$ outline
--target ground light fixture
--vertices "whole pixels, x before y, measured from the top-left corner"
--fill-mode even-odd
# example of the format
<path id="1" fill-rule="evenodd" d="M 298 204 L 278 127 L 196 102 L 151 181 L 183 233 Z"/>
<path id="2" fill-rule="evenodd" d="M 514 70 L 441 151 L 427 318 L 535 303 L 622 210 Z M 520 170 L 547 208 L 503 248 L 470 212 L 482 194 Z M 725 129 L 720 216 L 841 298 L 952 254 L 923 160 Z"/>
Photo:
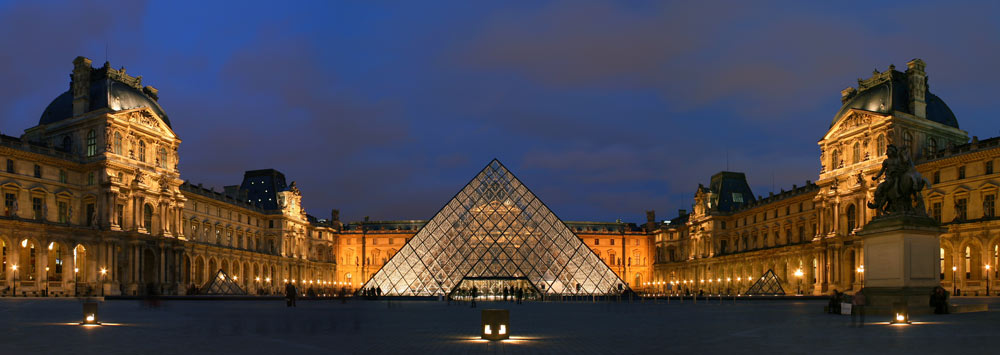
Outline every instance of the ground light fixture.
<path id="1" fill-rule="evenodd" d="M 101 324 L 98 319 L 98 306 L 97 302 L 84 302 L 83 305 L 83 321 L 79 324 L 85 326 L 100 326 Z"/>
<path id="2" fill-rule="evenodd" d="M 889 323 L 895 325 L 905 325 L 912 324 L 911 319 L 910 321 L 908 310 L 906 304 L 901 302 L 896 302 L 893 306 L 892 318 Z"/>
<path id="3" fill-rule="evenodd" d="M 505 309 L 485 309 L 481 311 L 481 338 L 488 340 L 500 340 L 509 339 L 509 310 Z"/>

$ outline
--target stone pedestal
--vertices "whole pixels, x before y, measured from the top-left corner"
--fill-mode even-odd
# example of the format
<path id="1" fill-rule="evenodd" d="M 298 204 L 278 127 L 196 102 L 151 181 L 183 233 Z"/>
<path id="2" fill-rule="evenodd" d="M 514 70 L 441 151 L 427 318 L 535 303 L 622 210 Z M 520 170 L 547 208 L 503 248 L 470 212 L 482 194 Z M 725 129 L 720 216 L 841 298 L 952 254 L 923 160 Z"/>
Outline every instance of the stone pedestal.
<path id="1" fill-rule="evenodd" d="M 858 234 L 863 237 L 864 259 L 864 292 L 866 296 L 869 312 L 875 314 L 891 314 L 894 306 L 905 305 L 913 315 L 930 312 L 929 300 L 932 290 L 940 284 L 939 235 L 945 231 L 933 219 L 924 216 L 902 215 L 891 215 L 878 218 L 865 226 Z"/>

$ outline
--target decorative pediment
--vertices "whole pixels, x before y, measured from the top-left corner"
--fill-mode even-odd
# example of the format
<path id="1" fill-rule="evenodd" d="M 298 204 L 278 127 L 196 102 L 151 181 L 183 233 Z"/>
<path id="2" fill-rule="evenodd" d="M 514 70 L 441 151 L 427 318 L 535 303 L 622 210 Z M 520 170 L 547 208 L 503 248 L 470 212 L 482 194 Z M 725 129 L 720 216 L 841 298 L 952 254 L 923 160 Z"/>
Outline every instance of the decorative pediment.
<path id="1" fill-rule="evenodd" d="M 959 185 L 950 192 L 953 194 L 967 194 L 971 189 L 968 187 L 964 185 Z"/>
<path id="2" fill-rule="evenodd" d="M 864 110 L 853 109 L 846 116 L 835 124 L 835 126 L 831 128 L 825 136 L 824 139 L 828 139 L 834 136 L 838 136 L 846 132 L 854 129 L 858 127 L 871 125 L 884 116 L 875 114 Z"/>
<path id="3" fill-rule="evenodd" d="M 151 109 L 145 107 L 129 111 L 125 111 L 120 114 L 119 117 L 127 121 L 134 126 L 144 128 L 150 131 L 170 136 L 171 138 L 175 138 L 176 136 L 171 128 L 164 123 Z"/>
<path id="4" fill-rule="evenodd" d="M 993 181 L 986 181 L 978 188 L 979 190 L 988 191 L 995 191 L 999 189 L 1000 189 L 1000 185 Z"/>

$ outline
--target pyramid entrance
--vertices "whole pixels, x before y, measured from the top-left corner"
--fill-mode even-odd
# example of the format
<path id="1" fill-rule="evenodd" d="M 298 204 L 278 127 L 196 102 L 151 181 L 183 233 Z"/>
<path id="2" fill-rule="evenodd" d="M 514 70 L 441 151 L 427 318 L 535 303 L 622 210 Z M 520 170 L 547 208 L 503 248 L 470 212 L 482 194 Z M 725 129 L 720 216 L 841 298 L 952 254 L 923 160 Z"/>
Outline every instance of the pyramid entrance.
<path id="1" fill-rule="evenodd" d="M 496 287 L 521 287 L 541 295 L 604 295 L 617 290 L 624 282 L 551 211 L 499 161 L 494 159 L 467 184 L 438 212 L 378 271 L 365 283 L 364 288 L 379 288 L 384 295 L 407 296 L 443 296 L 475 285 L 479 289 L 492 290 Z"/>

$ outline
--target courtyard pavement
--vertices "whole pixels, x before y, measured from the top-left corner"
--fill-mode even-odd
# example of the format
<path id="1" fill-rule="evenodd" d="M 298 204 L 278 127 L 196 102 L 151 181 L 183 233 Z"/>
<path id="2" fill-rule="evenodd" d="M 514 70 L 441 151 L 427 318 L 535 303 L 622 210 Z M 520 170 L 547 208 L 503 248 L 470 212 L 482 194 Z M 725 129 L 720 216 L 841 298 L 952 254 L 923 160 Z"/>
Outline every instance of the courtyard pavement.
<path id="1" fill-rule="evenodd" d="M 280 354 L 319 353 L 389 354 L 510 353 L 546 354 L 731 353 L 879 353 L 950 353 L 987 352 L 996 345 L 1000 328 L 1000 298 L 956 298 L 957 303 L 991 303 L 991 312 L 915 316 L 913 326 L 889 326 L 882 317 L 869 316 L 865 328 L 849 328 L 850 317 L 823 314 L 824 301 L 719 301 L 638 303 L 579 302 L 514 304 L 481 302 L 479 308 L 428 301 L 351 301 L 300 301 L 297 308 L 286 308 L 283 301 L 166 301 L 157 309 L 146 308 L 140 301 L 114 300 L 100 304 L 100 320 L 110 324 L 96 328 L 72 325 L 83 317 L 78 299 L 0 299 L 0 354 Z M 478 340 L 480 309 L 510 308 L 512 341 L 494 342 Z"/>

